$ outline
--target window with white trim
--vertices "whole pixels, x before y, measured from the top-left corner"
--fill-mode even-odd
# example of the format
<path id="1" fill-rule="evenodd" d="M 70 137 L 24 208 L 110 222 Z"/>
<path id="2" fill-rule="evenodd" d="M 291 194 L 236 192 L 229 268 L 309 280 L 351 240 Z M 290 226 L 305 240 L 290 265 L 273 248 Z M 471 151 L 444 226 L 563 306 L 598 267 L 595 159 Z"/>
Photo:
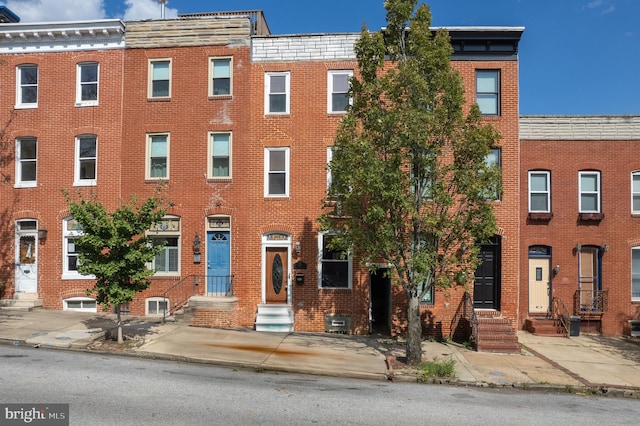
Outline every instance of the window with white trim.
<path id="1" fill-rule="evenodd" d="M 546 171 L 529 171 L 528 174 L 529 204 L 528 211 L 531 213 L 551 213 L 550 203 L 551 199 L 550 186 L 550 172 Z"/>
<path id="2" fill-rule="evenodd" d="M 601 209 L 601 199 L 600 190 L 601 186 L 600 172 L 594 171 L 579 171 L 579 213 L 600 213 Z"/>
<path id="3" fill-rule="evenodd" d="M 97 177 L 97 137 L 94 135 L 82 135 L 76 138 L 75 172 L 74 186 L 95 186 Z"/>
<path id="4" fill-rule="evenodd" d="M 97 312 L 97 304 L 96 300 L 86 297 L 71 297 L 63 300 L 63 310 L 68 311 L 91 312 Z"/>
<path id="5" fill-rule="evenodd" d="M 483 115 L 498 116 L 500 115 L 500 70 L 476 70 L 476 101 Z"/>
<path id="6" fill-rule="evenodd" d="M 209 82 L 209 96 L 227 96 L 232 94 L 232 58 L 210 58 L 210 64 L 209 71 L 210 75 Z"/>
<path id="7" fill-rule="evenodd" d="M 169 178 L 169 134 L 164 133 L 160 134 L 147 134 L 146 179 L 165 179 Z"/>
<path id="8" fill-rule="evenodd" d="M 265 148 L 265 158 L 264 183 L 265 181 L 264 193 L 265 197 L 289 197 L 289 147 L 279 147 L 277 148 Z"/>
<path id="9" fill-rule="evenodd" d="M 91 279 L 95 277 L 92 275 L 81 275 L 78 271 L 79 260 L 78 259 L 77 240 L 83 235 L 81 226 L 78 221 L 71 217 L 67 217 L 62 221 L 63 253 L 62 251 L 63 267 L 62 279 Z"/>
<path id="10" fill-rule="evenodd" d="M 635 171 L 631 173 L 631 209 L 633 214 L 640 214 L 640 171 Z"/>
<path id="11" fill-rule="evenodd" d="M 180 218 L 173 216 L 166 216 L 161 222 L 153 224 L 150 230 L 149 235 L 154 245 L 162 245 L 162 251 L 156 255 L 152 263 L 151 268 L 155 271 L 155 275 L 179 275 L 180 271 Z"/>
<path id="12" fill-rule="evenodd" d="M 640 247 L 632 247 L 631 273 L 631 301 L 640 301 Z"/>
<path id="13" fill-rule="evenodd" d="M 37 139 L 33 137 L 21 137 L 16 140 L 16 158 L 15 162 L 16 166 L 15 177 L 15 187 L 19 188 L 28 187 L 33 187 L 37 186 Z"/>
<path id="14" fill-rule="evenodd" d="M 331 187 L 333 181 L 333 177 L 330 168 L 328 167 L 332 160 L 333 155 L 335 147 L 334 146 L 330 146 L 328 147 L 327 148 L 327 191 L 329 191 Z"/>
<path id="15" fill-rule="evenodd" d="M 85 63 L 79 63 L 77 66 L 77 77 L 76 100 L 76 106 L 87 106 L 98 105 L 98 93 L 99 71 L 99 67 L 98 63 L 92 62 Z"/>
<path id="16" fill-rule="evenodd" d="M 170 59 L 151 59 L 149 62 L 149 71 L 148 82 L 149 80 L 148 95 L 149 98 L 167 98 L 171 97 L 171 76 L 172 68 Z"/>
<path id="17" fill-rule="evenodd" d="M 231 178 L 231 133 L 227 132 L 223 133 L 217 133 L 211 132 L 209 135 L 209 155 L 208 174 L 209 178 Z"/>
<path id="18" fill-rule="evenodd" d="M 145 304 L 145 316 L 162 316 L 169 314 L 169 299 L 162 297 L 151 297 L 146 299 Z"/>
<path id="19" fill-rule="evenodd" d="M 26 65 L 21 65 L 16 68 L 17 73 L 16 102 L 16 108 L 37 108 L 38 104 L 38 66 L 33 64 L 24 64 Z"/>
<path id="20" fill-rule="evenodd" d="M 348 289 L 352 289 L 352 260 L 350 254 L 329 247 L 332 239 L 336 236 L 330 233 L 323 232 L 318 235 L 318 242 L 319 260 L 318 264 L 319 278 L 319 288 L 328 289 L 326 288 Z"/>
<path id="21" fill-rule="evenodd" d="M 328 113 L 344 113 L 351 102 L 348 92 L 350 87 L 350 79 L 353 75 L 353 70 L 330 70 L 328 73 L 328 97 L 327 101 L 328 109 Z"/>
<path id="22" fill-rule="evenodd" d="M 265 114 L 290 114 L 290 72 L 269 72 L 265 74 Z"/>

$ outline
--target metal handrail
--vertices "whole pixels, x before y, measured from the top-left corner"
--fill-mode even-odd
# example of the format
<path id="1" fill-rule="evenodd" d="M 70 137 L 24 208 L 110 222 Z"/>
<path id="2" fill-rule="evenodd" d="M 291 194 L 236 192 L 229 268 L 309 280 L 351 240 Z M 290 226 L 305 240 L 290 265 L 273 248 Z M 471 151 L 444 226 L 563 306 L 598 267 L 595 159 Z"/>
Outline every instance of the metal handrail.
<path id="1" fill-rule="evenodd" d="M 223 276 L 201 275 L 192 274 L 185 277 L 167 289 L 163 295 L 164 306 L 166 307 L 163 312 L 163 322 L 166 322 L 166 317 L 172 315 L 177 311 L 186 305 L 191 297 L 197 294 L 197 290 L 201 283 L 205 284 L 206 288 L 204 293 L 208 296 L 229 297 L 233 296 L 233 283 L 234 275 Z M 167 298 L 172 305 L 168 307 Z"/>
<path id="2" fill-rule="evenodd" d="M 569 336 L 569 329 L 570 313 L 563 301 L 557 297 L 553 297 L 552 302 L 552 318 L 560 323 L 563 329 L 565 336 Z"/>

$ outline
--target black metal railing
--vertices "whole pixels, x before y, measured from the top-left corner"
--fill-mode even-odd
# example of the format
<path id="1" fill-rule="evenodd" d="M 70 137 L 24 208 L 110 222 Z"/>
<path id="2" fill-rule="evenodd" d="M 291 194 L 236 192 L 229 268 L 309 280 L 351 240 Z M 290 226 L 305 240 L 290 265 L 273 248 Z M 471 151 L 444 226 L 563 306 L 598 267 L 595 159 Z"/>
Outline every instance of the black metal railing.
<path id="1" fill-rule="evenodd" d="M 467 331 L 469 339 L 477 349 L 478 343 L 478 320 L 473 305 L 473 301 L 469 293 L 470 292 L 465 292 L 452 321 L 450 337 L 453 340 L 456 334 L 463 328 L 463 324 L 465 321 L 468 325 Z"/>
<path id="2" fill-rule="evenodd" d="M 173 285 L 163 294 L 164 302 L 163 321 L 166 321 L 166 316 L 172 316 L 175 312 L 184 307 L 192 296 L 203 293 L 208 296 L 225 297 L 229 297 L 233 295 L 233 275 L 225 276 L 197 275 L 189 275 Z M 202 285 L 206 286 L 204 292 L 198 290 Z"/>
<path id="3" fill-rule="evenodd" d="M 568 336 L 569 335 L 570 319 L 570 313 L 563 301 L 557 297 L 553 297 L 552 302 L 552 312 L 551 310 L 552 317 L 556 322 L 562 329 L 563 335 Z"/>
<path id="4" fill-rule="evenodd" d="M 574 295 L 574 315 L 597 314 L 602 314 L 608 311 L 608 290 L 577 290 Z"/>

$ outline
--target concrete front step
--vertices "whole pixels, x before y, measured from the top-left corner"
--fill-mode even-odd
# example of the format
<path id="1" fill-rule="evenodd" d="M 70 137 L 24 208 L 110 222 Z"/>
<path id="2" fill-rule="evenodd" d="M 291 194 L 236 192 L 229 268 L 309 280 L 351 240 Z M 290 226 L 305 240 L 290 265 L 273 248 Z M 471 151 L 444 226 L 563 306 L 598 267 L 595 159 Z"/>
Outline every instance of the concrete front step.
<path id="1" fill-rule="evenodd" d="M 16 293 L 13 299 L 8 299 L 0 300 L 0 309 L 10 311 L 10 310 L 17 311 L 31 311 L 35 308 L 41 308 L 43 305 L 43 299 L 38 299 L 36 294 L 32 294 Z"/>
<path id="2" fill-rule="evenodd" d="M 294 320 L 293 311 L 289 305 L 277 304 L 260 304 L 258 307 L 256 316 L 255 327 L 256 331 L 275 332 L 289 332 L 293 331 Z"/>

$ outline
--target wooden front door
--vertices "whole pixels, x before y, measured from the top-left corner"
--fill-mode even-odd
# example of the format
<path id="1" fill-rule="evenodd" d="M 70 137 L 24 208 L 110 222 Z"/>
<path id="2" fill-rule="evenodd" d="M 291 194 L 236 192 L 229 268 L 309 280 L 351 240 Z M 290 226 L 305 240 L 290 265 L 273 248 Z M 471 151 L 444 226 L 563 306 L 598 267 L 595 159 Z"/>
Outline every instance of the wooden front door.
<path id="1" fill-rule="evenodd" d="M 287 247 L 266 247 L 265 300 L 267 304 L 287 304 L 288 277 L 288 251 Z"/>

